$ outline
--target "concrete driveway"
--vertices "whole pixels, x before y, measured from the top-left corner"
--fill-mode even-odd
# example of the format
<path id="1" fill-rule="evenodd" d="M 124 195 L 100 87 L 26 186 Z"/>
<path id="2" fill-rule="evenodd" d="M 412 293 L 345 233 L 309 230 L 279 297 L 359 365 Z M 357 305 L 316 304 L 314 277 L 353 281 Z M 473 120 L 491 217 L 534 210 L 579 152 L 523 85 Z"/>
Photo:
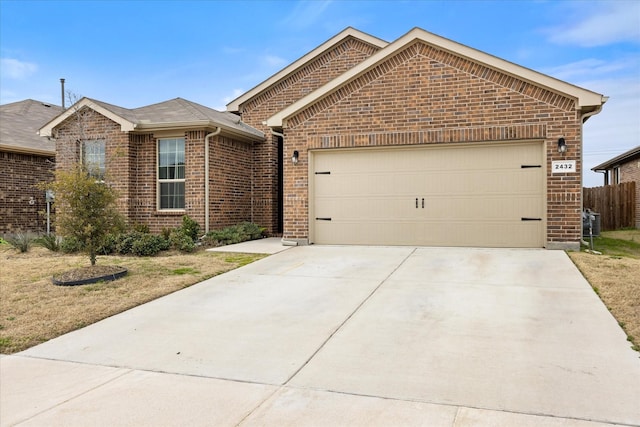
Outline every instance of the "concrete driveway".
<path id="1" fill-rule="evenodd" d="M 1 357 L 0 424 L 5 425 L 89 426 L 100 425 L 315 426 L 358 425 L 497 426 L 591 426 L 611 424 L 640 425 L 640 360 L 617 323 L 563 251 L 501 249 L 298 246 L 12 356 Z"/>

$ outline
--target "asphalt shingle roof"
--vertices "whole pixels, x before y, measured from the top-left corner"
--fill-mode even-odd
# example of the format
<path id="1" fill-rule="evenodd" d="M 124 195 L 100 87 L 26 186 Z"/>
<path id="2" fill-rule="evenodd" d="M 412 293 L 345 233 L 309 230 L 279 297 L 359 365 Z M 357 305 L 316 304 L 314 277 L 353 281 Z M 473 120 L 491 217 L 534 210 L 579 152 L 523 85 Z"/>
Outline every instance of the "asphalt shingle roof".
<path id="1" fill-rule="evenodd" d="M 64 111 L 62 107 L 31 99 L 8 104 L 0 105 L 0 147 L 4 150 L 27 152 L 31 152 L 46 155 L 55 155 L 55 141 L 52 141 L 45 137 L 40 137 L 37 133 L 40 127 Z"/>

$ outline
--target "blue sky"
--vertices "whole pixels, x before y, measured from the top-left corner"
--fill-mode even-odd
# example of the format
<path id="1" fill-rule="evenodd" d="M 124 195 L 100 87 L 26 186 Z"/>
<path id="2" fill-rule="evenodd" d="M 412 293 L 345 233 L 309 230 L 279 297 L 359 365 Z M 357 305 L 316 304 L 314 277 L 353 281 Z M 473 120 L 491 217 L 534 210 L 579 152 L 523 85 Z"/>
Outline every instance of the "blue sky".
<path id="1" fill-rule="evenodd" d="M 602 176 L 589 171 L 591 167 L 640 144 L 640 1 L 543 1 L 258 1 L 28 1 L 0 0 L 0 105 L 30 98 L 60 105 L 60 78 L 65 78 L 67 91 L 129 108 L 133 108 L 180 97 L 223 111 L 227 103 L 349 26 L 390 42 L 417 27 L 610 97 L 603 111 L 585 124 L 585 186 L 602 185 Z"/>

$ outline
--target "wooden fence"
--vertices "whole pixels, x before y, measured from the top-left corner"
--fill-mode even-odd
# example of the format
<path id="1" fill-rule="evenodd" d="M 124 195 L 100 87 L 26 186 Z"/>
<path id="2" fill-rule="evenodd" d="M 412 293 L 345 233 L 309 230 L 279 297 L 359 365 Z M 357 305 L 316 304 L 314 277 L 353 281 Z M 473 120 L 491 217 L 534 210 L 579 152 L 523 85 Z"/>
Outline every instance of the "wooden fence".
<path id="1" fill-rule="evenodd" d="M 601 231 L 614 230 L 629 227 L 635 227 L 635 211 L 636 207 L 635 198 L 636 197 L 635 188 L 636 182 L 626 182 L 621 184 L 590 188 L 584 188 L 583 191 L 584 200 L 583 205 L 585 209 L 590 209 L 595 212 L 600 214 L 600 219 Z"/>

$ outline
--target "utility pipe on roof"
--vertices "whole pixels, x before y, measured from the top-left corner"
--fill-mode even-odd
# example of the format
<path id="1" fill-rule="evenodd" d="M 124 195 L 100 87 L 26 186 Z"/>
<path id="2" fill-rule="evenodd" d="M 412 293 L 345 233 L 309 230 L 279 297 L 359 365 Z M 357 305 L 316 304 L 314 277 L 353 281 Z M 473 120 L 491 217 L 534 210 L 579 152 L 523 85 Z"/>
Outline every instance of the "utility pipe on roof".
<path id="1" fill-rule="evenodd" d="M 219 135 L 222 129 L 219 125 L 214 132 L 210 133 L 205 136 L 205 236 L 209 231 L 210 208 L 209 203 L 210 180 L 209 173 L 210 168 L 209 161 L 210 156 L 209 149 L 209 142 L 211 137 Z"/>

